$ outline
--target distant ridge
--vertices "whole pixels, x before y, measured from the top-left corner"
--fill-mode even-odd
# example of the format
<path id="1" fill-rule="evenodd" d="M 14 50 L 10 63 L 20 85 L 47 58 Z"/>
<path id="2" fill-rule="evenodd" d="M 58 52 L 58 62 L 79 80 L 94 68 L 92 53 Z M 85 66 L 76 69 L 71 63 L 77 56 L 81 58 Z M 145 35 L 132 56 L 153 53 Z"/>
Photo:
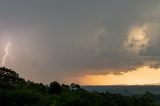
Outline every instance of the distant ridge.
<path id="1" fill-rule="evenodd" d="M 150 84 L 146 85 L 100 85 L 92 86 L 94 85 L 88 86 L 90 85 L 86 86 L 83 86 L 81 87 L 89 91 L 101 92 L 105 92 L 116 93 L 126 95 L 141 95 L 145 93 L 146 92 L 150 92 L 154 94 L 160 94 L 160 85 L 156 84 Z"/>

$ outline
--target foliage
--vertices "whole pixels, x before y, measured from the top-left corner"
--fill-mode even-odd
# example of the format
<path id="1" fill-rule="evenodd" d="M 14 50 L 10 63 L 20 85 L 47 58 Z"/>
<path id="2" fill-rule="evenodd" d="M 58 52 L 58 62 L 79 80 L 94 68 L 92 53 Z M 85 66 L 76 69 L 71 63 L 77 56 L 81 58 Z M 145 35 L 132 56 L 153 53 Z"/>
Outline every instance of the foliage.
<path id="1" fill-rule="evenodd" d="M 0 70 L 0 106 L 157 106 L 159 105 L 155 105 L 154 99 L 154 95 L 147 91 L 144 95 L 140 96 L 126 96 L 118 94 L 114 94 L 107 92 L 100 93 L 96 92 L 90 92 L 85 90 L 80 87 L 80 85 L 73 83 L 69 85 L 61 84 L 55 81 L 51 82 L 49 85 L 45 85 L 41 83 L 36 83 L 31 81 L 27 81 L 24 79 L 19 77 L 19 75 L 14 71 L 13 70 L 2 67 Z"/>

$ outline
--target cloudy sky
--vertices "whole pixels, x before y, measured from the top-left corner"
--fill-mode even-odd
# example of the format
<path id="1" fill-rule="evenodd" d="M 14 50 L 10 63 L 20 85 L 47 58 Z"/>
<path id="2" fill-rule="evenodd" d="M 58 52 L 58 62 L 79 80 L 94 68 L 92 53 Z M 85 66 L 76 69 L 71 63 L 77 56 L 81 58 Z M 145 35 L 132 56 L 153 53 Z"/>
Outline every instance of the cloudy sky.
<path id="1" fill-rule="evenodd" d="M 160 78 L 156 77 L 156 75 L 160 75 L 160 30 L 160 1 L 156 0 L 81 0 L 6 0 L 0 0 L 0 58 L 2 62 L 5 52 L 5 48 L 8 42 L 10 42 L 9 53 L 5 60 L 4 66 L 14 69 L 19 74 L 26 79 L 29 79 L 38 82 L 48 83 L 55 80 L 64 83 L 76 82 L 82 84 L 143 84 L 160 83 Z"/>

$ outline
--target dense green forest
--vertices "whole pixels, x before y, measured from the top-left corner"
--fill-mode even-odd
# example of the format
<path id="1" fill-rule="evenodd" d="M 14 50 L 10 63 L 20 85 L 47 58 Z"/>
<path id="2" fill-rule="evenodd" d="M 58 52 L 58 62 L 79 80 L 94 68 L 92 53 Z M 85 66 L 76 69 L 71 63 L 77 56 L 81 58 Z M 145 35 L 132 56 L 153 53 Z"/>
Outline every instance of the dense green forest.
<path id="1" fill-rule="evenodd" d="M 27 81 L 19 76 L 16 72 L 10 69 L 4 68 L 6 67 L 1 67 L 0 70 L 0 106 L 160 106 L 154 102 L 154 95 L 149 92 L 147 92 L 144 94 L 140 96 L 126 96 L 118 94 L 114 94 L 107 92 L 100 93 L 96 92 L 90 92 L 81 88 L 80 85 L 73 83 L 69 85 L 61 84 L 55 81 L 51 82 L 49 85 L 45 85 L 41 83 L 36 83 L 31 81 Z"/>

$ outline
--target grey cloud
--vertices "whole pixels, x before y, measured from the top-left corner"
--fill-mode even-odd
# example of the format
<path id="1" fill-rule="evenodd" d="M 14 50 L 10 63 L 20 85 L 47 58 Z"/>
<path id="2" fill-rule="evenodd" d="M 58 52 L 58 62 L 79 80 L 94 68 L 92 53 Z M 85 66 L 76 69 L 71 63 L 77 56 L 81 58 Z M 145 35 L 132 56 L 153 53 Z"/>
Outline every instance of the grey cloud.
<path id="1" fill-rule="evenodd" d="M 159 30 L 159 16 L 158 9 L 160 2 L 158 1 L 143 1 L 136 0 L 132 1 L 124 0 L 119 1 L 115 0 L 111 1 L 102 0 L 98 1 L 91 0 L 87 1 L 83 0 L 79 1 L 70 0 L 66 1 L 47 1 L 39 0 L 35 1 L 17 0 L 12 1 L 10 0 L 0 1 L 0 38 L 0 56 L 2 57 L 5 44 L 8 39 L 12 42 L 10 53 L 13 56 L 12 63 L 9 57 L 6 65 L 14 69 L 24 77 L 32 80 L 43 82 L 48 82 L 52 80 L 64 81 L 63 79 L 70 76 L 75 77 L 86 74 L 104 74 L 112 72 L 114 73 L 118 73 L 122 71 L 127 71 L 145 65 L 153 65 L 159 63 Z M 150 40 L 150 44 L 137 55 L 131 54 L 125 49 L 124 44 L 127 39 L 129 30 L 133 26 L 143 26 L 144 23 L 158 23 L 155 25 L 151 25 L 150 30 L 146 32 Z"/>

